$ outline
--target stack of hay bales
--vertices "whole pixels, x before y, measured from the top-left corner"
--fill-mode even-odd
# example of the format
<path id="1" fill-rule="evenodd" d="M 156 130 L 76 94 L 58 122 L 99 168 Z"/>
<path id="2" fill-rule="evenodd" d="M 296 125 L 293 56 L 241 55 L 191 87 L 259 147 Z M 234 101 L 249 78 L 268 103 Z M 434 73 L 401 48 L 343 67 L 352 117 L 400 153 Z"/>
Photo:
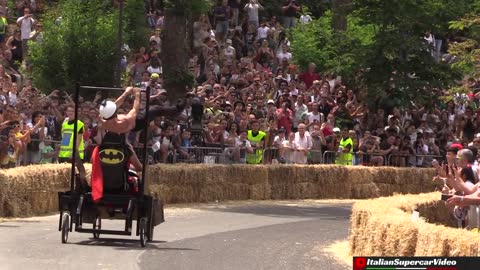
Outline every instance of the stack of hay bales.
<path id="1" fill-rule="evenodd" d="M 352 215 L 352 228 L 350 238 L 351 254 L 356 256 L 480 256 L 478 244 L 480 240 L 480 234 L 439 224 L 454 225 L 451 209 L 445 206 L 445 202 L 439 201 L 440 193 L 429 193 L 417 195 L 402 195 L 358 202 L 354 205 Z M 418 210 L 422 219 L 412 220 L 412 213 L 414 209 Z"/>
<path id="2" fill-rule="evenodd" d="M 331 199 L 372 198 L 391 195 L 395 193 L 415 193 L 432 191 L 434 187 L 431 180 L 435 170 L 402 168 L 320 165 L 313 166 L 301 165 L 208 165 L 204 164 L 192 165 L 177 164 L 173 165 L 157 164 L 147 168 L 147 191 L 160 198 L 166 203 L 187 203 L 235 200 L 302 199 Z M 0 216 L 22 216 L 47 213 L 57 209 L 57 192 L 68 190 L 71 164 L 50 164 L 24 167 L 0 171 L 0 183 L 3 183 L 0 193 Z M 91 165 L 86 165 L 87 172 L 91 171 Z"/>
<path id="3" fill-rule="evenodd" d="M 23 167 L 16 169 L 6 170 L 0 172 L 0 182 L 2 186 L 2 191 L 0 197 L 0 216 L 26 216 L 34 214 L 44 214 L 58 209 L 57 191 L 66 190 L 69 188 L 69 177 L 70 167 L 64 164 L 46 167 L 40 165 Z"/>
<path id="4" fill-rule="evenodd" d="M 219 200 L 264 199 L 316 199 L 329 198 L 342 199 L 357 198 L 361 199 L 392 195 L 396 193 L 412 193 L 429 192 L 433 190 L 432 178 L 435 170 L 427 169 L 379 167 L 352 167 L 329 165 L 318 165 L 314 166 L 306 165 L 205 165 L 201 164 L 184 166 L 174 165 L 157 165 L 149 167 L 150 191 L 160 196 L 166 203 L 199 202 Z"/>

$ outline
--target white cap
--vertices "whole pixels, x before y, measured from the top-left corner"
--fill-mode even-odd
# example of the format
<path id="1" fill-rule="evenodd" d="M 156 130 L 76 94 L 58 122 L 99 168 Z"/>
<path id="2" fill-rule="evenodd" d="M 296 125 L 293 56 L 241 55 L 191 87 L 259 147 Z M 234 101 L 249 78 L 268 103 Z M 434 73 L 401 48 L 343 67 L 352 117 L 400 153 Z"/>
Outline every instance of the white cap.
<path id="1" fill-rule="evenodd" d="M 104 119 L 109 119 L 113 116 L 114 116 L 117 110 L 117 108 L 116 104 L 112 101 L 108 100 L 104 100 L 101 104 L 99 110 L 100 117 L 101 117 Z"/>
<path id="2" fill-rule="evenodd" d="M 335 133 L 338 132 L 341 132 L 340 128 L 336 127 L 335 128 L 334 127 L 332 131 Z"/>
<path id="3" fill-rule="evenodd" d="M 274 100 L 273 99 L 269 99 L 267 103 L 268 104 L 275 104 Z"/>

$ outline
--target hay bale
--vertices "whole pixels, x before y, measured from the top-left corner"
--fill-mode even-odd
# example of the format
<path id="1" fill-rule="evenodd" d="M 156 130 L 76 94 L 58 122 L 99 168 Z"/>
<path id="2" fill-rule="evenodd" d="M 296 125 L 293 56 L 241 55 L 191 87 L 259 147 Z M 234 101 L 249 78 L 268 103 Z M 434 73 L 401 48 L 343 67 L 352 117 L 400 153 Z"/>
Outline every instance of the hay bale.
<path id="1" fill-rule="evenodd" d="M 451 213 L 443 202 L 439 201 L 439 193 L 429 193 L 417 195 L 399 195 L 360 202 L 354 205 L 352 213 L 352 228 L 349 240 L 351 252 L 354 256 L 479 256 L 479 249 L 480 235 L 469 231 L 426 222 L 427 219 L 432 222 L 446 221 L 451 223 Z M 418 209 L 422 218 L 414 222 L 410 215 L 414 209 Z"/>
<path id="2" fill-rule="evenodd" d="M 157 164 L 147 168 L 147 192 L 162 199 L 164 203 L 183 203 L 206 202 L 218 200 L 241 200 L 252 199 L 256 200 L 273 199 L 371 198 L 381 196 L 387 196 L 397 193 L 415 193 L 433 190 L 433 186 L 431 182 L 432 170 L 426 169 L 421 169 L 357 167 L 353 166 L 319 165 L 312 166 L 300 165 L 260 165 L 256 166 L 248 165 L 207 165 L 203 164 L 187 165 L 173 165 Z M 0 216 L 12 216 L 38 214 L 56 210 L 57 200 L 57 192 L 69 189 L 70 170 L 71 164 L 52 164 L 18 168 L 0 172 L 0 183 L 3 187 L 0 191 Z M 87 165 L 87 173 L 91 171 L 90 165 Z"/>

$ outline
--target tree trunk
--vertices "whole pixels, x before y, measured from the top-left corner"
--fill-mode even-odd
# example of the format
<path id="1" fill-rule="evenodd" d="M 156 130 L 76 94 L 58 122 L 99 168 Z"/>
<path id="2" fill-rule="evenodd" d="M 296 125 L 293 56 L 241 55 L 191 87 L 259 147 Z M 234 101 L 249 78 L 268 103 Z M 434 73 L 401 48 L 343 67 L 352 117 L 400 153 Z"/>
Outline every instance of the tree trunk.
<path id="1" fill-rule="evenodd" d="M 336 31 L 343 31 L 347 30 L 347 17 L 349 10 L 349 5 L 351 2 L 351 0 L 333 0 L 332 5 L 333 16 L 332 23 L 332 28 Z"/>
<path id="2" fill-rule="evenodd" d="M 171 14 L 167 11 L 165 17 L 165 22 L 162 41 L 162 58 L 161 56 L 164 79 L 164 87 L 167 91 L 168 96 L 170 100 L 174 100 L 185 96 L 186 90 L 185 86 L 190 84 L 188 77 L 189 72 L 188 68 L 189 56 L 189 41 L 187 23 L 187 17 L 183 15 Z"/>

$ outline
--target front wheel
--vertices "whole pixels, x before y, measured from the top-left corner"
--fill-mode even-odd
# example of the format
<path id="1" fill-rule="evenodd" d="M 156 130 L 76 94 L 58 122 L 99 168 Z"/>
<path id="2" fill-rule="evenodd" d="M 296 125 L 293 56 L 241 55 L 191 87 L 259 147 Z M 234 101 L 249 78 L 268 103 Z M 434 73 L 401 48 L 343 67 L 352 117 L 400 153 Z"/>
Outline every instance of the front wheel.
<path id="1" fill-rule="evenodd" d="M 96 230 L 98 230 L 98 232 L 94 232 L 93 235 L 94 239 L 98 239 L 100 235 L 101 225 L 101 218 L 98 214 L 95 218 L 93 225 L 93 229 Z"/>
<path id="2" fill-rule="evenodd" d="M 62 216 L 62 230 L 61 239 L 62 243 L 67 243 L 69 230 L 70 230 L 70 219 L 71 217 L 69 213 L 64 213 Z"/>
<path id="3" fill-rule="evenodd" d="M 138 225 L 139 227 L 140 242 L 142 247 L 144 247 L 146 246 L 147 238 L 147 218 L 143 217 L 140 220 Z"/>

